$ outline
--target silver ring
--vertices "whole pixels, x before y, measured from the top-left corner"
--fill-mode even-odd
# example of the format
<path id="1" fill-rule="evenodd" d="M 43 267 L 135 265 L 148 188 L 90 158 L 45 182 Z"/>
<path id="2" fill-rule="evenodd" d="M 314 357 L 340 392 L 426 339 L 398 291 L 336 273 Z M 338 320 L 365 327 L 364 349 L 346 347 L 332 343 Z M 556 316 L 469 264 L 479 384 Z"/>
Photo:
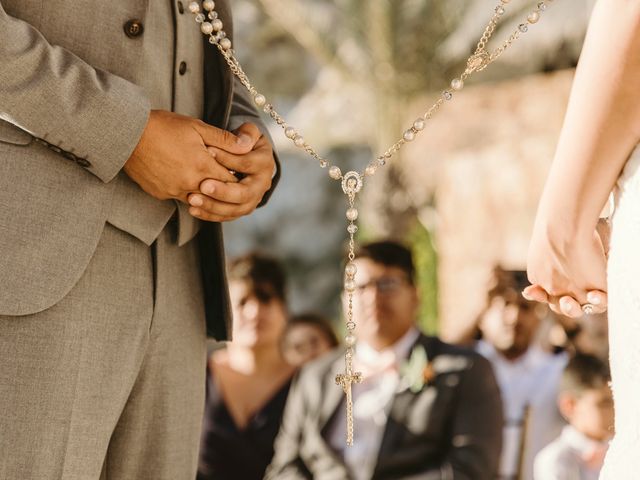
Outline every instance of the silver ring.
<path id="1" fill-rule="evenodd" d="M 589 303 L 586 303 L 582 305 L 581 308 L 584 314 L 589 315 L 593 314 L 595 308 L 593 304 Z"/>

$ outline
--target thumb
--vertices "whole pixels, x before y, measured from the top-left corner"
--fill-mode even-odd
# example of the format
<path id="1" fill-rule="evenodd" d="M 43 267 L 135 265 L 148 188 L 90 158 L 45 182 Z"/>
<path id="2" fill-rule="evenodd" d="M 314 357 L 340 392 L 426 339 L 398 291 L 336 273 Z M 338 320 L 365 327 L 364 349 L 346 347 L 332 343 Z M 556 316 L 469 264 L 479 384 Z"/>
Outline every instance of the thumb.
<path id="1" fill-rule="evenodd" d="M 240 155 L 248 153 L 252 150 L 254 143 L 250 136 L 243 133 L 240 135 L 236 135 L 232 132 L 209 125 L 203 122 L 197 122 L 195 125 L 195 130 L 201 137 L 204 143 L 208 147 L 213 146 L 230 153 Z"/>
<path id="2" fill-rule="evenodd" d="M 256 125 L 252 123 L 244 123 L 233 132 L 240 138 L 246 138 L 246 142 L 247 141 L 251 143 L 251 148 L 253 149 L 262 136 L 262 133 Z"/>

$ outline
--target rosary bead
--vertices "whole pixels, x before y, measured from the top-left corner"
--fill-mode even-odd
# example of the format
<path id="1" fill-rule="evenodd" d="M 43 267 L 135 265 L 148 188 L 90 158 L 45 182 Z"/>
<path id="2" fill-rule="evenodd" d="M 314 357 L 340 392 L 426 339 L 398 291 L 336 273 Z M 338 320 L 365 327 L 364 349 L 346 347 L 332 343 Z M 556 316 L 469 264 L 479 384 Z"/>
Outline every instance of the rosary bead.
<path id="1" fill-rule="evenodd" d="M 286 137 L 290 139 L 293 139 L 296 135 L 297 133 L 294 127 L 289 126 L 285 128 L 284 132 Z"/>
<path id="2" fill-rule="evenodd" d="M 409 129 L 405 131 L 403 135 L 403 139 L 408 142 L 413 141 L 415 138 L 415 133 L 413 130 Z"/>
<path id="3" fill-rule="evenodd" d="M 446 100 L 451 100 L 453 96 L 453 94 L 449 91 L 446 90 L 442 92 L 442 97 Z"/>
<path id="4" fill-rule="evenodd" d="M 346 218 L 350 221 L 355 221 L 358 217 L 358 211 L 356 208 L 352 207 L 348 209 L 346 213 Z"/>
<path id="5" fill-rule="evenodd" d="M 212 0 L 205 0 L 203 3 L 203 8 L 208 11 L 213 11 L 215 7 L 215 2 Z"/>
<path id="6" fill-rule="evenodd" d="M 539 4 L 538 2 L 537 8 L 542 11 L 546 10 L 547 6 L 544 2 L 540 2 Z"/>
<path id="7" fill-rule="evenodd" d="M 351 292 L 355 291 L 355 283 L 354 281 L 349 279 L 350 280 L 346 280 L 344 284 L 344 287 L 347 292 Z"/>
<path id="8" fill-rule="evenodd" d="M 369 176 L 373 176 L 376 172 L 377 170 L 377 166 L 374 164 L 369 164 L 365 169 L 365 175 Z"/>
<path id="9" fill-rule="evenodd" d="M 527 18 L 528 22 L 531 24 L 537 23 L 540 17 L 540 14 L 536 11 L 534 11 L 530 13 Z"/>
<path id="10" fill-rule="evenodd" d="M 199 12 L 200 11 L 200 7 L 198 2 L 191 2 L 188 7 L 189 11 L 194 14 Z"/>
<path id="11" fill-rule="evenodd" d="M 380 166 L 384 166 L 386 164 L 386 160 L 384 156 L 381 156 L 377 158 L 378 165 Z"/>
<path id="12" fill-rule="evenodd" d="M 498 5 L 495 9 L 495 13 L 499 15 L 503 15 L 505 12 L 505 10 L 503 6 L 502 5 Z"/>
<path id="13" fill-rule="evenodd" d="M 329 170 L 329 175 L 332 179 L 337 180 L 339 180 L 342 176 L 342 174 L 340 168 L 336 166 L 332 166 Z"/>
<path id="14" fill-rule="evenodd" d="M 305 141 L 303 137 L 300 135 L 296 135 L 293 139 L 294 144 L 298 147 L 302 147 L 305 145 Z"/>
<path id="15" fill-rule="evenodd" d="M 358 229 L 357 225 L 353 224 L 351 224 L 347 226 L 347 230 L 349 234 L 353 235 L 354 234 L 358 231 Z"/>
<path id="16" fill-rule="evenodd" d="M 260 94 L 256 94 L 254 97 L 254 101 L 256 105 L 260 107 L 266 104 L 266 99 L 264 95 Z"/>
<path id="17" fill-rule="evenodd" d="M 461 90 L 463 88 L 464 84 L 463 80 L 459 78 L 456 78 L 451 81 L 451 88 L 457 91 Z"/>
<path id="18" fill-rule="evenodd" d="M 197 23 L 201 23 L 205 21 L 206 19 L 205 15 L 201 13 L 198 13 L 195 18 L 195 20 Z"/>
<path id="19" fill-rule="evenodd" d="M 518 26 L 519 31 L 523 33 L 526 33 L 528 31 L 528 27 L 527 25 L 523 23 Z"/>
<path id="20" fill-rule="evenodd" d="M 201 25 L 201 30 L 203 34 L 208 35 L 212 33 L 213 31 L 213 27 L 211 23 L 207 22 L 203 22 Z"/>
<path id="21" fill-rule="evenodd" d="M 223 38 L 219 41 L 220 46 L 225 50 L 229 50 L 231 47 L 231 42 L 227 37 Z"/>
<path id="22" fill-rule="evenodd" d="M 355 345 L 356 341 L 356 337 L 354 335 L 350 334 L 349 334 L 345 336 L 344 340 L 347 347 L 351 347 Z"/>
<path id="23" fill-rule="evenodd" d="M 213 30 L 217 32 L 222 30 L 223 26 L 223 22 L 219 19 L 216 19 L 212 21 Z"/>
<path id="24" fill-rule="evenodd" d="M 322 158 L 319 162 L 321 168 L 325 168 L 329 165 L 328 164 L 327 160 L 323 159 Z"/>
<path id="25" fill-rule="evenodd" d="M 424 129 L 425 127 L 425 121 L 423 118 L 419 118 L 415 120 L 413 124 L 413 128 L 418 131 L 420 131 Z"/>
<path id="26" fill-rule="evenodd" d="M 348 276 L 352 277 L 356 274 L 357 270 L 355 263 L 351 262 L 349 262 L 345 267 L 345 274 Z"/>

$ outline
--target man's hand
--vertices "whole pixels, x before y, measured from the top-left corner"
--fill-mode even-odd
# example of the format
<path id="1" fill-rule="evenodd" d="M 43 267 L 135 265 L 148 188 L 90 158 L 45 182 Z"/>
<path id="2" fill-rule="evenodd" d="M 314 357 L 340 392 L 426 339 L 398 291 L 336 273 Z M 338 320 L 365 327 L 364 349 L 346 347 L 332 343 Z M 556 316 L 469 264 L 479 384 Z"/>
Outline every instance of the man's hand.
<path id="1" fill-rule="evenodd" d="M 217 163 L 232 171 L 242 174 L 243 178 L 238 182 L 235 176 L 234 181 L 230 182 L 219 178 L 208 177 L 199 185 L 200 193 L 193 193 L 188 196 L 188 201 L 191 206 L 189 210 L 192 215 L 206 221 L 229 221 L 248 214 L 254 210 L 270 187 L 275 165 L 272 148 L 266 137 L 262 136 L 257 127 L 252 124 L 243 124 L 236 132 L 239 137 L 248 136 L 255 144 L 251 152 L 243 155 L 232 151 L 224 147 L 212 146 L 208 148 L 211 155 L 215 157 Z"/>
<path id="2" fill-rule="evenodd" d="M 125 173 L 150 195 L 161 200 L 172 198 L 187 203 L 188 194 L 200 191 L 200 185 L 205 178 L 220 182 L 237 183 L 237 178 L 229 172 L 229 168 L 220 164 L 211 153 L 211 147 L 218 151 L 239 157 L 252 151 L 255 141 L 250 135 L 240 131 L 238 135 L 206 124 L 193 118 L 166 111 L 154 110 L 150 115 L 147 125 L 137 146 L 124 166 Z M 215 215 L 216 211 L 208 211 L 206 205 L 202 207 L 203 215 Z"/>

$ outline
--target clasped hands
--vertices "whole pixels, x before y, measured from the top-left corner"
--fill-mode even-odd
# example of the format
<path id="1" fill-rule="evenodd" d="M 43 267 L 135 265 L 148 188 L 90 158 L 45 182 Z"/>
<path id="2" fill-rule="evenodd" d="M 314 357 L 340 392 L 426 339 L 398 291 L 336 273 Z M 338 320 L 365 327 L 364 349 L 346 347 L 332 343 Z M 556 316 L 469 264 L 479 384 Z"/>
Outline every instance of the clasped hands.
<path id="1" fill-rule="evenodd" d="M 522 293 L 525 298 L 529 300 L 547 303 L 554 312 L 573 318 L 581 317 L 587 309 L 591 313 L 601 313 L 607 310 L 607 300 L 606 263 L 608 254 L 610 229 L 608 222 L 601 219 L 594 230 L 581 232 L 570 231 L 570 227 L 538 219 L 530 245 L 527 266 L 528 277 L 531 284 Z M 591 305 L 583 311 L 584 305 Z"/>
<path id="2" fill-rule="evenodd" d="M 140 140 L 124 167 L 125 173 L 151 196 L 160 199 L 176 199 L 189 205 L 190 214 L 202 220 L 219 222 L 232 220 L 250 213 L 254 210 L 270 187 L 275 165 L 272 148 L 269 142 L 253 124 L 247 123 L 240 126 L 234 133 L 214 127 L 193 118 L 162 110 L 153 110 Z M 241 180 L 232 172 L 242 173 Z"/>

